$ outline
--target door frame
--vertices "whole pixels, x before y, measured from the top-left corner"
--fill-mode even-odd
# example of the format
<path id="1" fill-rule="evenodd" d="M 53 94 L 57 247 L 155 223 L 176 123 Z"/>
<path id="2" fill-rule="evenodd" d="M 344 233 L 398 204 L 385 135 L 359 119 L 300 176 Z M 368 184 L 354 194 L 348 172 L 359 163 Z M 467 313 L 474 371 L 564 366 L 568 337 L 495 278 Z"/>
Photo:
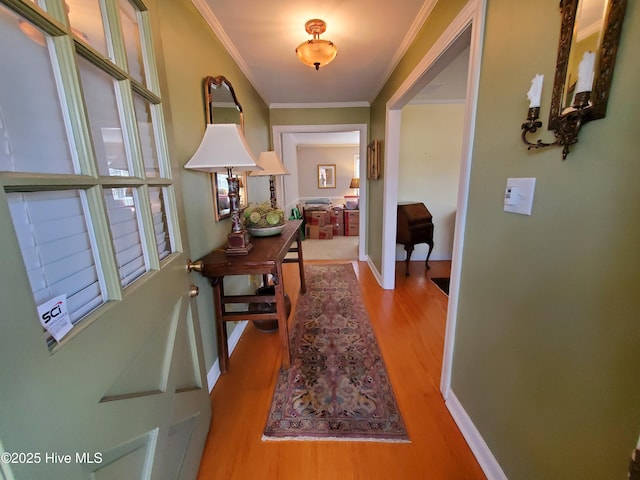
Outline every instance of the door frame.
<path id="1" fill-rule="evenodd" d="M 471 32 L 465 115 L 464 120 L 461 166 L 458 186 L 457 209 L 452 257 L 450 291 L 449 296 L 440 387 L 445 401 L 451 392 L 451 378 L 463 248 L 467 211 L 468 195 L 474 135 L 480 67 L 480 61 L 486 4 L 486 0 L 470 0 L 392 96 L 386 104 L 385 159 L 382 255 L 382 286 L 386 289 L 393 289 L 395 285 L 395 271 L 397 204 L 400 150 L 401 110 L 417 93 L 424 86 L 421 82 L 436 63 L 443 58 L 452 45 L 466 32 Z"/>
<path id="2" fill-rule="evenodd" d="M 360 176 L 366 171 L 367 143 L 368 128 L 366 124 L 338 124 L 334 125 L 276 125 L 272 126 L 272 130 L 274 151 L 278 154 L 286 168 L 290 171 L 297 172 L 297 166 L 293 163 L 298 158 L 290 158 L 294 155 L 284 146 L 283 137 L 286 134 L 329 134 L 339 132 L 359 132 Z M 361 181 L 359 191 L 359 216 L 358 261 L 366 261 L 367 204 L 367 182 Z M 288 204 L 283 206 L 288 209 Z"/>

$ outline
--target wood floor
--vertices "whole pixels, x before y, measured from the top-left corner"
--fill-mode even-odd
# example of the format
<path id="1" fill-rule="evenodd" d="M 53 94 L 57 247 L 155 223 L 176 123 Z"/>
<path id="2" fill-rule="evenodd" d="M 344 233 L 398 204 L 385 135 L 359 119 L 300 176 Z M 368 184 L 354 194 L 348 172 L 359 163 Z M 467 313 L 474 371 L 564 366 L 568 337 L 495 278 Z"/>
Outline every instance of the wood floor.
<path id="1" fill-rule="evenodd" d="M 431 270 L 425 271 L 424 262 L 411 262 L 411 277 L 404 276 L 404 261 L 396 264 L 396 290 L 381 290 L 365 262 L 352 262 L 359 280 L 361 291 L 411 440 L 409 444 L 361 442 L 275 441 L 263 442 L 261 438 L 272 397 L 280 361 L 277 334 L 262 333 L 249 324 L 231 357 L 228 373 L 220 378 L 211 394 L 212 422 L 198 478 L 222 480 L 347 480 L 351 479 L 374 480 L 482 480 L 486 479 L 469 448 L 447 410 L 439 390 L 447 301 L 447 297 L 427 278 L 449 275 L 450 262 L 431 261 Z M 299 286 L 296 264 L 285 264 L 285 288 L 295 308 Z"/>

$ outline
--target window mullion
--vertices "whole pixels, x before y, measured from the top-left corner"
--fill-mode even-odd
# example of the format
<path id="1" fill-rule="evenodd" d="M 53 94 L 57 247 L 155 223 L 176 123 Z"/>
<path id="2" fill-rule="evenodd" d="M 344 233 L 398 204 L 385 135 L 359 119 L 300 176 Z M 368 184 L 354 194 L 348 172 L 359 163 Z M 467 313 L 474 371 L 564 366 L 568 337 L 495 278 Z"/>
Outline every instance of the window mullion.
<path id="1" fill-rule="evenodd" d="M 163 109 L 161 104 L 151 106 L 152 121 L 156 143 L 157 143 L 156 147 L 161 178 L 172 179 L 172 175 L 168 152 L 168 146 L 166 141 L 167 135 L 165 128 Z"/>
<path id="2" fill-rule="evenodd" d="M 122 300 L 122 293 L 118 269 L 116 262 L 111 233 L 108 220 L 106 216 L 106 208 L 101 186 L 85 190 L 84 200 L 86 201 L 86 207 L 90 214 L 87 220 L 90 224 L 90 230 L 91 240 L 96 251 L 99 264 L 98 271 L 101 277 L 101 281 L 104 286 L 104 292 L 107 300 Z"/>
<path id="3" fill-rule="evenodd" d="M 124 137 L 125 149 L 129 160 L 129 164 L 134 177 L 145 178 L 142 151 L 140 143 L 134 104 L 129 80 L 116 82 L 116 97 L 120 119 L 125 134 Z"/>
<path id="4" fill-rule="evenodd" d="M 175 190 L 173 184 L 163 189 L 165 196 L 165 207 L 167 214 L 167 221 L 171 244 L 172 244 L 174 252 L 178 252 L 183 251 L 183 246 L 181 241 L 180 228 L 177 221 L 178 217 L 178 213 L 175 194 Z"/>
<path id="5" fill-rule="evenodd" d="M 36 25 L 49 35 L 55 36 L 59 36 L 67 34 L 65 26 L 52 16 L 51 12 L 46 12 L 37 5 L 28 1 L 14 0 L 2 0 L 2 3 L 6 5 L 15 12 Z"/>
<path id="6" fill-rule="evenodd" d="M 83 175 L 53 174 L 40 175 L 29 172 L 0 172 L 0 181 L 7 192 L 33 191 L 56 190 L 63 190 L 73 188 L 90 188 L 98 183 L 96 177 Z"/>
<path id="7" fill-rule="evenodd" d="M 145 258 L 148 270 L 159 270 L 161 265 L 159 264 L 157 246 L 155 242 L 154 228 L 148 188 L 146 185 L 135 190 L 137 197 L 137 204 L 139 208 L 138 217 L 140 231 L 142 235 L 142 241 L 144 246 Z"/>
<path id="8" fill-rule="evenodd" d="M 160 94 L 160 85 L 157 73 L 157 68 L 153 45 L 149 15 L 148 11 L 138 11 L 138 19 L 140 30 L 141 40 L 141 44 L 143 55 L 143 62 L 146 74 L 147 87 L 150 91 L 159 96 Z"/>
<path id="9" fill-rule="evenodd" d="M 117 4 L 117 0 L 100 0 L 102 10 L 106 25 L 105 25 L 108 49 L 117 66 L 128 73 L 128 68 L 126 54 L 126 50 L 123 39 L 123 34 L 119 16 L 119 12 Z"/>
<path id="10" fill-rule="evenodd" d="M 54 76 L 59 86 L 58 91 L 61 108 L 65 123 L 71 153 L 76 173 L 93 176 L 97 176 L 93 147 L 88 126 L 88 121 L 84 106 L 81 88 L 78 75 L 73 40 L 68 36 L 54 37 L 49 39 L 54 48 L 49 48 Z"/>

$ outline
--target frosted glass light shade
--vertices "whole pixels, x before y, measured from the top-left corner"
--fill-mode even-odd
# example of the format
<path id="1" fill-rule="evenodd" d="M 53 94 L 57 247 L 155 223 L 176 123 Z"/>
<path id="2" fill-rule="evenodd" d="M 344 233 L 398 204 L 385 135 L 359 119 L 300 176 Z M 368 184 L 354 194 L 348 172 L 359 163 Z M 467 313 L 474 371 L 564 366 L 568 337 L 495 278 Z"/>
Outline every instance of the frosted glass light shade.
<path id="1" fill-rule="evenodd" d="M 311 39 L 299 45 L 296 49 L 296 53 L 301 62 L 306 65 L 314 67 L 317 69 L 328 64 L 333 61 L 337 54 L 337 49 L 331 41 L 319 39 Z"/>

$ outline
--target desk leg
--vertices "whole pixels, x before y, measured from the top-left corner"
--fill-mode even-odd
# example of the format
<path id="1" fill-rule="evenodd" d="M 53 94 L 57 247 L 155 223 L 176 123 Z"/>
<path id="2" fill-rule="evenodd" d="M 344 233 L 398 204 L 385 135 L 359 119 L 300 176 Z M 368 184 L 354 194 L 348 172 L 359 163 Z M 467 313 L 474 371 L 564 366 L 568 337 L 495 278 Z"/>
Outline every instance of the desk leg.
<path id="1" fill-rule="evenodd" d="M 274 279 L 275 287 L 276 310 L 278 319 L 278 325 L 280 338 L 282 361 L 282 365 L 285 370 L 289 370 L 291 361 L 289 343 L 288 321 L 286 313 L 284 298 L 284 286 L 282 272 L 282 264 L 277 262 L 276 269 L 276 275 Z"/>
<path id="2" fill-rule="evenodd" d="M 410 270 L 409 272 L 410 264 L 410 260 L 412 253 L 414 249 L 414 245 L 408 244 L 404 244 L 404 248 L 407 254 L 405 263 L 406 263 L 405 275 L 408 276 L 410 275 Z"/>
<path id="3" fill-rule="evenodd" d="M 298 252 L 298 259 L 300 282 L 300 291 L 302 294 L 306 293 L 306 282 L 304 270 L 304 263 L 303 258 L 302 243 L 299 231 L 296 238 Z"/>
<path id="4" fill-rule="evenodd" d="M 223 318 L 222 294 L 223 294 L 223 278 L 214 278 L 211 282 L 213 288 L 214 304 L 215 308 L 217 345 L 218 349 L 219 365 L 221 374 L 226 373 L 228 366 L 228 361 L 229 357 L 228 352 L 228 341 L 226 323 Z"/>

